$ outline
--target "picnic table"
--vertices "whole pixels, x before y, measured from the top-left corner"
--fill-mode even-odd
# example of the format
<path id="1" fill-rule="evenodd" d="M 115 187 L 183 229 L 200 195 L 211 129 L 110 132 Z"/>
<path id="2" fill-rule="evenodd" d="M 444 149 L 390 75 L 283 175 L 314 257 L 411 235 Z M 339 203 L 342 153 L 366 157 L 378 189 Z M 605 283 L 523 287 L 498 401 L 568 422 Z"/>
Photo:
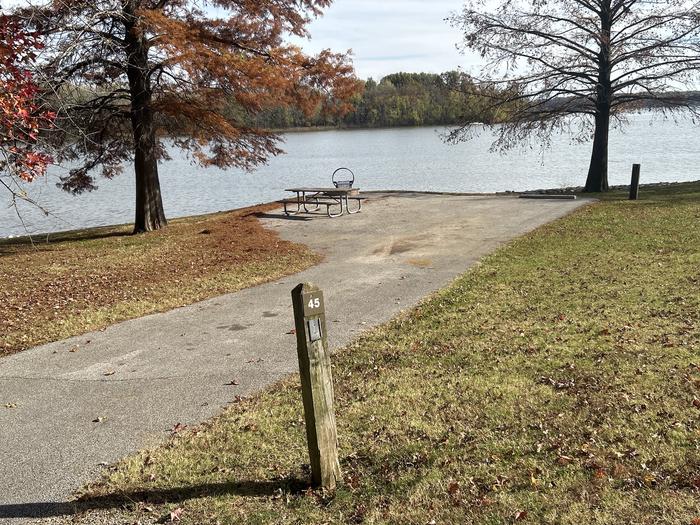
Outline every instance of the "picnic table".
<path id="1" fill-rule="evenodd" d="M 287 215 L 295 215 L 303 212 L 310 213 L 318 211 L 321 206 L 326 206 L 326 212 L 328 216 L 332 218 L 341 216 L 346 213 L 351 214 L 359 213 L 362 208 L 362 201 L 365 198 L 359 196 L 359 188 L 345 187 L 300 187 L 284 189 L 286 191 L 296 194 L 295 198 L 286 199 L 282 201 L 284 205 L 284 213 Z M 355 201 L 357 205 L 356 209 L 351 210 L 349 201 Z M 287 205 L 296 205 L 296 210 L 289 209 Z"/>

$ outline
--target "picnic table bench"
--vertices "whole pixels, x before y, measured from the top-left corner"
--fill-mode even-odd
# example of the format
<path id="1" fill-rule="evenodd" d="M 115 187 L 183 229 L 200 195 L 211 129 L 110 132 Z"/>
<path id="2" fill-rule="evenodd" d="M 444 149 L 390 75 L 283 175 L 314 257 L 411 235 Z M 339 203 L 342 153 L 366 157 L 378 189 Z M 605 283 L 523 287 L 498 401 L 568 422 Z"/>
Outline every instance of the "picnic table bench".
<path id="1" fill-rule="evenodd" d="M 297 188 L 289 188 L 284 190 L 296 194 L 296 198 L 285 199 L 281 201 L 284 206 L 284 213 L 287 215 L 295 215 L 303 212 L 310 213 L 316 212 L 323 206 L 325 206 L 327 215 L 332 218 L 341 216 L 345 213 L 351 214 L 355 214 L 360 212 L 362 208 L 362 202 L 366 198 L 359 196 L 359 188 L 345 187 L 299 187 Z M 355 209 L 351 209 L 349 201 L 353 201 L 356 205 Z M 296 210 L 288 208 L 294 205 L 296 206 Z"/>

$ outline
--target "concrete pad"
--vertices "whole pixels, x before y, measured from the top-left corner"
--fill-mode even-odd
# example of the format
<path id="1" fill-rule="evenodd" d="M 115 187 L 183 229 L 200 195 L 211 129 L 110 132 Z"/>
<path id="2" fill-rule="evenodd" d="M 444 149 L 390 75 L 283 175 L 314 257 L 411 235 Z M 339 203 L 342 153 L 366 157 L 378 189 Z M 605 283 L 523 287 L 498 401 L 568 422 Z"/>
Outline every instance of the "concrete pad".
<path id="1" fill-rule="evenodd" d="M 288 218 L 280 213 L 271 213 L 262 220 L 284 238 L 306 244 L 327 256 L 322 264 L 294 276 L 168 312 L 121 323 L 105 330 L 49 344 L 0 360 L 0 523 L 12 523 L 65 513 L 70 494 L 99 475 L 103 466 L 143 447 L 163 440 L 175 424 L 196 424 L 217 414 L 238 395 L 247 396 L 297 370 L 295 336 L 287 333 L 293 328 L 290 290 L 300 282 L 312 281 L 325 291 L 330 346 L 335 350 L 349 343 L 363 331 L 387 321 L 464 272 L 470 265 L 508 240 L 566 214 L 590 201 L 529 201 L 512 197 L 394 193 L 370 195 L 361 214 L 331 219 L 321 215 Z M 3 408 L 5 403 L 16 403 L 16 408 Z"/>

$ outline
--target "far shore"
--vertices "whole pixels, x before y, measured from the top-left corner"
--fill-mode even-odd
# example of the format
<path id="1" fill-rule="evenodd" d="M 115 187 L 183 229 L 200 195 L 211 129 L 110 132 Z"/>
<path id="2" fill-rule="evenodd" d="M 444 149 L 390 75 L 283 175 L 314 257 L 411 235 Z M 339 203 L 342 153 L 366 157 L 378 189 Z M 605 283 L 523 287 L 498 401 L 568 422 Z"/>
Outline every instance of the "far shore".
<path id="1" fill-rule="evenodd" d="M 311 132 L 336 131 L 364 131 L 387 130 L 405 129 L 438 128 L 454 127 L 457 124 L 426 124 L 422 125 L 412 125 L 390 126 L 368 127 L 370 126 L 317 126 L 299 127 L 272 129 L 268 130 L 268 131 L 279 134 L 304 133 Z"/>

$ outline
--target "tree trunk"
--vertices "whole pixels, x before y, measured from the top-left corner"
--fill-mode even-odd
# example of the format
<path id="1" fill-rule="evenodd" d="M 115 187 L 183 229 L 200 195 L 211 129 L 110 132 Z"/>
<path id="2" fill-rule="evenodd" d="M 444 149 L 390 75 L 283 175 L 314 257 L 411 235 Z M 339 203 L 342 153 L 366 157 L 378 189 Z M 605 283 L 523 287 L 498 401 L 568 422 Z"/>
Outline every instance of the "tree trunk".
<path id="1" fill-rule="evenodd" d="M 148 48 L 143 31 L 138 27 L 136 15 L 136 0 L 131 0 L 124 3 L 126 33 L 125 38 L 128 61 L 127 77 L 128 76 L 131 100 L 131 116 L 135 153 L 134 165 L 136 182 L 136 196 L 134 233 L 158 230 L 167 224 L 163 207 L 158 172 L 158 165 L 156 155 L 156 133 L 153 114 L 151 107 L 152 97 L 148 73 Z"/>
<path id="2" fill-rule="evenodd" d="M 595 107 L 595 126 L 593 147 L 587 180 L 585 188 L 585 192 L 603 192 L 608 191 L 608 150 L 610 119 L 613 89 L 611 80 L 612 74 L 611 50 L 610 46 L 612 25 L 611 0 L 603 0 L 601 4 L 600 17 L 601 30 L 600 49 L 597 57 L 598 73 Z"/>
<path id="3" fill-rule="evenodd" d="M 608 191 L 609 187 L 608 180 L 608 151 L 610 116 L 610 107 L 599 108 L 595 118 L 595 127 L 593 147 L 591 159 L 585 188 L 585 192 L 603 192 Z"/>

